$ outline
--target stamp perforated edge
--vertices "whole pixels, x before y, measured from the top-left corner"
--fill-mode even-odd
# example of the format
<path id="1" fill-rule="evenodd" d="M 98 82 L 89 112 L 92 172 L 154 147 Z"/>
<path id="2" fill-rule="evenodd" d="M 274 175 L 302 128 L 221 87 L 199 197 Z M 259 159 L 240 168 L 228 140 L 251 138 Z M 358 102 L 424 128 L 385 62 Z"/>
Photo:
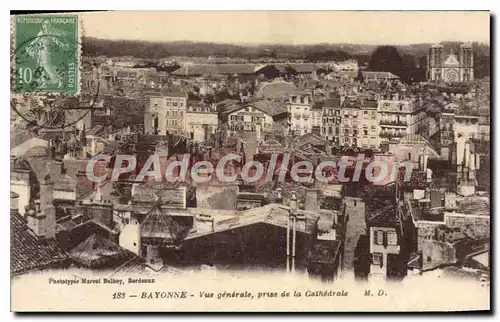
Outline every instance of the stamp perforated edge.
<path id="1" fill-rule="evenodd" d="M 84 36 L 83 17 L 77 13 L 54 13 L 39 15 L 41 14 L 35 14 L 31 16 L 46 16 L 69 15 L 74 15 L 77 19 L 77 38 L 76 42 L 77 48 L 77 66 L 78 70 L 77 81 L 77 90 L 75 93 L 59 92 L 56 91 L 52 92 L 25 92 L 15 93 L 14 89 L 15 83 L 15 75 L 16 67 L 15 63 L 16 43 L 16 17 L 23 15 L 10 15 L 11 39 L 10 46 L 11 44 L 11 58 L 10 68 L 11 78 L 10 76 L 11 84 L 11 98 L 22 96 L 26 94 L 35 97 L 40 97 L 63 96 L 61 95 L 70 96 L 79 96 L 81 92 L 83 70 L 82 63 L 82 37 Z"/>

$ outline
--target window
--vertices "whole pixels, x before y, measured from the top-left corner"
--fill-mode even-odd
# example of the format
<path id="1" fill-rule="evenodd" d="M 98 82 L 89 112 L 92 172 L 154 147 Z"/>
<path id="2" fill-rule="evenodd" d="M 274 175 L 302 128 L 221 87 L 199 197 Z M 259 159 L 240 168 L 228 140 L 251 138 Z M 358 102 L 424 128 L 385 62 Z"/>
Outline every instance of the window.
<path id="1" fill-rule="evenodd" d="M 374 230 L 374 238 L 373 243 L 376 245 L 383 245 L 384 233 L 382 230 Z"/>
<path id="2" fill-rule="evenodd" d="M 397 245 L 397 235 L 395 231 L 388 231 L 387 234 L 387 244 L 390 245 Z"/>
<path id="3" fill-rule="evenodd" d="M 179 106 L 178 105 L 178 102 L 172 102 L 172 106 L 175 107 Z"/>
<path id="4" fill-rule="evenodd" d="M 300 98 L 300 103 L 303 104 L 304 104 L 304 98 L 302 95 Z"/>
<path id="5" fill-rule="evenodd" d="M 366 129 L 364 129 L 363 132 L 365 136 L 368 135 L 368 130 Z"/>
<path id="6" fill-rule="evenodd" d="M 374 265 L 378 265 L 382 266 L 383 264 L 383 258 L 381 253 L 373 253 L 372 258 L 372 262 Z"/>

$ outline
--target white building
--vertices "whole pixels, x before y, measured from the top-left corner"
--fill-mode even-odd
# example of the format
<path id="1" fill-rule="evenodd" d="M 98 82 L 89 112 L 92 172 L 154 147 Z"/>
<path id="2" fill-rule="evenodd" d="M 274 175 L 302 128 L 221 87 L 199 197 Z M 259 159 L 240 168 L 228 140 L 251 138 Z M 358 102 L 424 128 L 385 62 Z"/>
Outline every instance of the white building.
<path id="1" fill-rule="evenodd" d="M 300 93 L 291 94 L 288 105 L 289 120 L 290 128 L 294 134 L 298 136 L 306 134 L 312 132 L 312 126 L 313 122 L 311 109 L 313 105 L 312 98 L 312 93 L 306 92 L 298 92 Z"/>
<path id="2" fill-rule="evenodd" d="M 400 138 L 410 134 L 418 134 L 421 130 L 422 124 L 426 116 L 425 107 L 420 104 L 420 102 L 407 99 L 401 100 L 396 97 L 391 100 L 379 100 L 377 117 L 380 128 L 380 133 L 379 135 L 382 140 L 389 140 L 395 138 Z"/>
<path id="3" fill-rule="evenodd" d="M 150 96 L 150 104 L 147 106 L 145 116 L 145 132 L 148 134 L 164 134 L 168 133 L 182 134 L 185 128 L 185 123 L 187 104 L 187 95 L 183 93 L 167 93 L 161 96 Z"/>
<path id="4" fill-rule="evenodd" d="M 199 106 L 188 106 L 188 109 L 186 113 L 185 128 L 185 132 L 190 138 L 196 142 L 202 142 L 207 140 L 211 135 L 216 133 L 218 126 L 218 115 L 214 106 L 209 106 L 205 107 Z"/>
<path id="5" fill-rule="evenodd" d="M 231 131 L 236 131 L 240 130 L 245 131 L 256 131 L 257 125 L 260 125 L 260 129 L 266 129 L 271 127 L 273 123 L 273 118 L 271 114 L 258 106 L 250 104 L 238 106 L 226 112 L 227 122 Z"/>

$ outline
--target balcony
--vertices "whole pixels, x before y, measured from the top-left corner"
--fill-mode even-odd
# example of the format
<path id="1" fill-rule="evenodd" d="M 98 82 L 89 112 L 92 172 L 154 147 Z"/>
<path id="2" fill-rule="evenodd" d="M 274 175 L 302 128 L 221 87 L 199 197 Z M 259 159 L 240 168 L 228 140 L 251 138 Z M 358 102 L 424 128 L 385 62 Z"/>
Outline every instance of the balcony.
<path id="1" fill-rule="evenodd" d="M 307 113 L 303 113 L 302 116 L 304 119 L 309 119 L 310 115 Z"/>
<path id="2" fill-rule="evenodd" d="M 395 132 L 382 131 L 379 135 L 380 138 L 394 138 L 403 137 L 407 135 L 407 133 L 402 131 Z"/>
<path id="3" fill-rule="evenodd" d="M 298 120 L 301 119 L 301 114 L 299 113 L 294 113 L 294 118 Z"/>
<path id="4" fill-rule="evenodd" d="M 380 120 L 379 123 L 380 125 L 391 126 L 406 126 L 409 124 L 405 121 L 401 120 Z"/>

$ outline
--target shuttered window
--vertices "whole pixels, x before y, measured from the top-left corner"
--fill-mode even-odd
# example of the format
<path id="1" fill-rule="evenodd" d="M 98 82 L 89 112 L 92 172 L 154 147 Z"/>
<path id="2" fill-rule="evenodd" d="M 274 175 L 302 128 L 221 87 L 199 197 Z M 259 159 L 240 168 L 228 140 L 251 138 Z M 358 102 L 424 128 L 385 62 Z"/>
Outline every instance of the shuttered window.
<path id="1" fill-rule="evenodd" d="M 383 243 L 383 231 L 379 230 L 375 230 L 374 233 L 374 244 L 378 245 L 382 245 Z"/>
<path id="2" fill-rule="evenodd" d="M 387 234 L 387 244 L 390 245 L 397 245 L 397 235 L 395 231 L 388 231 Z"/>

